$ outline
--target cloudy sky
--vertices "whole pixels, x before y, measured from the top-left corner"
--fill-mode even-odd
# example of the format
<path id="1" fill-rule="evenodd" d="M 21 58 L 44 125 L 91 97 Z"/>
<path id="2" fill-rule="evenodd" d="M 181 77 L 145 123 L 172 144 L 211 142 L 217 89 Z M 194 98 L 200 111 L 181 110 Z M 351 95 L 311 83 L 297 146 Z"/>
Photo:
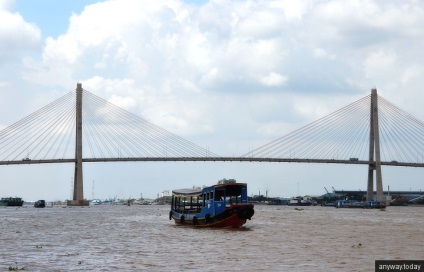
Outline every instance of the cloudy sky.
<path id="1" fill-rule="evenodd" d="M 112 0 L 106 1 L 84 0 L 0 0 L 0 128 L 6 127 L 71 91 L 81 82 L 85 89 L 192 142 L 223 156 L 239 156 L 341 108 L 369 94 L 372 88 L 377 88 L 380 95 L 423 121 L 424 73 L 424 3 L 418 0 L 392 1 L 363 0 L 327 1 L 282 1 L 168 0 L 154 1 Z M 84 165 L 85 193 L 86 198 L 127 197 L 153 197 L 165 190 L 211 184 L 222 178 L 233 178 L 249 183 L 250 194 L 267 191 L 270 196 L 317 195 L 325 193 L 324 188 L 366 190 L 367 170 L 366 166 L 252 163 L 141 163 L 101 163 Z M 65 199 L 70 197 L 74 165 L 20 165 L 0 167 L 0 196 L 19 195 L 27 200 L 46 199 Z M 422 169 L 397 168 L 383 168 L 383 179 L 385 190 L 389 184 L 392 190 L 422 190 Z"/>

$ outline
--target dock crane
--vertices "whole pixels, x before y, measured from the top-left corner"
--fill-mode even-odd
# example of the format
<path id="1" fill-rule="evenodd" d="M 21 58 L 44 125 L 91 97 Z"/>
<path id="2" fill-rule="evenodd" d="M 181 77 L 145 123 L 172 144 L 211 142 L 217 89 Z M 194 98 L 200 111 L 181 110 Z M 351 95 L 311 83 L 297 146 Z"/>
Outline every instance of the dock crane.
<path id="1" fill-rule="evenodd" d="M 411 203 L 421 199 L 424 198 L 424 195 L 422 195 L 420 196 L 415 198 L 411 200 L 408 201 L 411 202 Z"/>
<path id="2" fill-rule="evenodd" d="M 331 196 L 329 192 L 326 188 L 325 186 L 324 188 L 327 193 L 329 200 L 331 200 Z"/>

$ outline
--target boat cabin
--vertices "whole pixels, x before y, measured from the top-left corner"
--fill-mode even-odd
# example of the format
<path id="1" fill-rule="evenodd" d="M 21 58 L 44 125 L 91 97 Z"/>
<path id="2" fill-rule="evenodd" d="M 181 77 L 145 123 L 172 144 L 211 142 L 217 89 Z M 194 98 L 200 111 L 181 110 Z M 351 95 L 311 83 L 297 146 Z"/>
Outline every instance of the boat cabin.
<path id="1" fill-rule="evenodd" d="M 247 183 L 237 183 L 232 179 L 223 179 L 215 185 L 208 187 L 176 190 L 172 191 L 172 196 L 171 209 L 169 215 L 169 220 L 174 219 L 176 224 L 197 226 L 202 227 L 239 227 L 246 223 L 246 220 L 250 220 L 254 213 L 254 204 L 248 203 L 247 190 Z"/>
<path id="2" fill-rule="evenodd" d="M 209 214 L 216 214 L 222 211 L 227 207 L 238 204 L 248 204 L 247 189 L 247 185 L 244 183 L 237 183 L 233 180 L 222 180 L 218 182 L 218 184 L 213 186 L 204 188 L 182 189 L 172 191 L 172 205 L 171 210 L 182 214 L 197 214 L 199 213 L 204 215 Z"/>

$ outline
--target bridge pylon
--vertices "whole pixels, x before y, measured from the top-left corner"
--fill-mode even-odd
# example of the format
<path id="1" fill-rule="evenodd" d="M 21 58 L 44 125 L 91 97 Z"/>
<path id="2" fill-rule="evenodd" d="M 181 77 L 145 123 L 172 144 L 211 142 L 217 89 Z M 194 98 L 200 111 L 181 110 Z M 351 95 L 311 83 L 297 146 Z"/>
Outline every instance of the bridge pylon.
<path id="1" fill-rule="evenodd" d="M 373 161 L 373 164 L 369 164 L 368 175 L 367 196 L 367 200 L 372 200 L 383 201 L 384 195 L 383 196 L 382 174 L 381 170 L 380 149 L 379 131 L 378 114 L 378 100 L 377 89 L 372 89 L 371 92 L 370 122 L 370 132 L 369 161 Z M 377 192 L 375 200 L 374 198 L 374 170 L 376 173 L 376 182 Z"/>
<path id="2" fill-rule="evenodd" d="M 84 199 L 83 192 L 83 179 L 82 146 L 82 95 L 83 91 L 81 83 L 77 83 L 76 94 L 76 133 L 75 156 L 75 162 L 74 183 L 73 200 L 68 201 L 68 206 L 85 206 L 89 205 L 88 201 Z"/>

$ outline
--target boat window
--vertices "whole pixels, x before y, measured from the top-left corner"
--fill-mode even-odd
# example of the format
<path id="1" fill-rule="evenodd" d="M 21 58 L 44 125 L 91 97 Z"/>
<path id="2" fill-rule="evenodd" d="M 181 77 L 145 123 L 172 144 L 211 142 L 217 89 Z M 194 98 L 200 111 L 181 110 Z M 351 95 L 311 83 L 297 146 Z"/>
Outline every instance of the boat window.
<path id="1" fill-rule="evenodd" d="M 172 196 L 172 209 L 180 213 L 196 213 L 200 212 L 202 206 L 203 198 L 201 195 L 181 196 L 176 195 Z"/>
<path id="2" fill-rule="evenodd" d="M 246 192 L 245 187 L 241 186 L 227 186 L 226 189 L 226 198 L 225 196 L 226 205 L 229 206 L 235 204 L 239 204 L 243 203 L 243 196 L 242 198 L 243 193 L 246 194 Z"/>
<path id="3" fill-rule="evenodd" d="M 227 196 L 225 200 L 226 200 L 226 204 L 228 205 L 239 204 L 241 203 L 241 196 Z"/>
<path id="4" fill-rule="evenodd" d="M 213 198 L 213 192 L 208 192 L 207 195 L 207 200 L 212 200 Z"/>
<path id="5" fill-rule="evenodd" d="M 215 192 L 215 201 L 223 201 L 225 197 L 225 190 L 221 189 L 217 189 Z"/>

